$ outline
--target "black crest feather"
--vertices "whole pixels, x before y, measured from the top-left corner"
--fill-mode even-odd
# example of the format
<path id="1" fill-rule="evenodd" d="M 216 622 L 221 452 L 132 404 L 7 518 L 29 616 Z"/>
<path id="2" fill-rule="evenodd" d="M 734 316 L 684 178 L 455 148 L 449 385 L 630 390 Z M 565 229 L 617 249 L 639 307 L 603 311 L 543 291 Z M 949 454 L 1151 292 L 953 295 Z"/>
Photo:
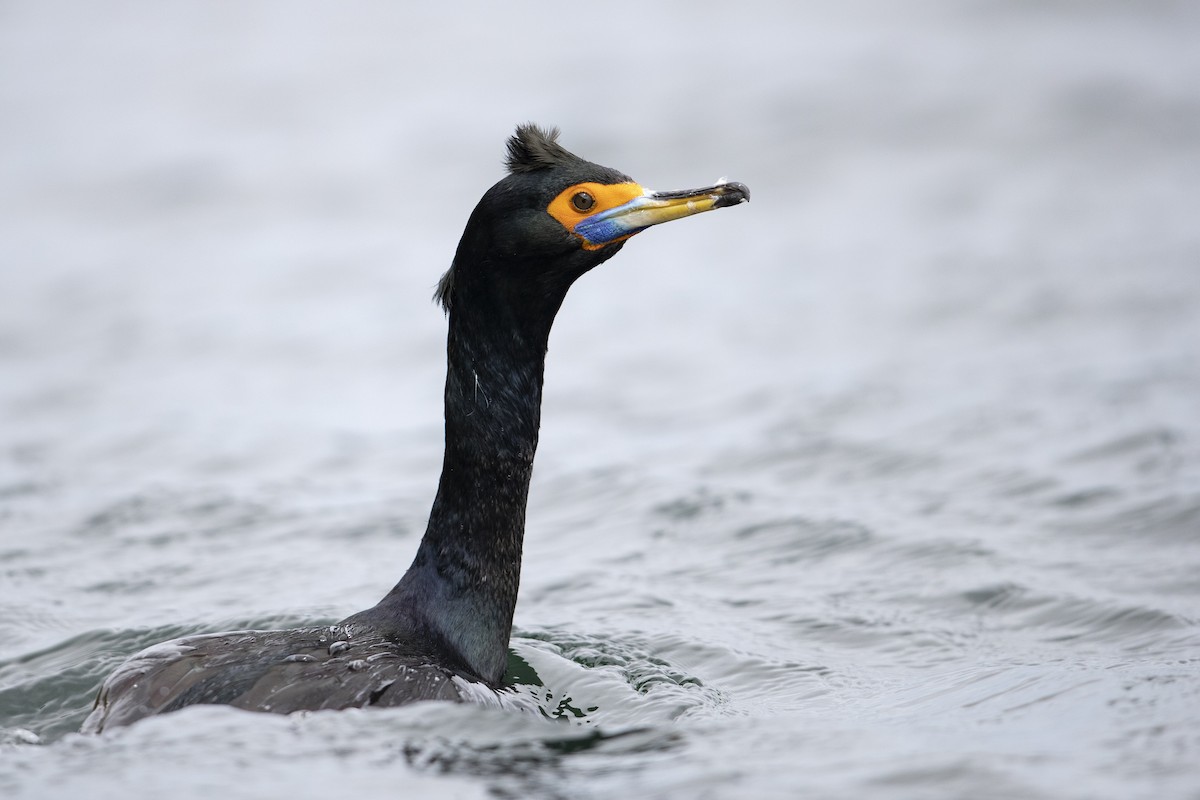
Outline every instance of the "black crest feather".
<path id="1" fill-rule="evenodd" d="M 433 297 L 434 301 L 440 305 L 445 312 L 449 313 L 452 302 L 452 296 L 455 276 L 453 263 L 452 266 L 443 274 L 438 283 Z"/>
<path id="2" fill-rule="evenodd" d="M 562 165 L 578 160 L 575 156 L 556 142 L 560 132 L 557 127 L 545 129 L 533 123 L 526 123 L 518 126 L 513 136 L 508 140 L 507 147 L 506 167 L 510 173 L 530 172 Z"/>

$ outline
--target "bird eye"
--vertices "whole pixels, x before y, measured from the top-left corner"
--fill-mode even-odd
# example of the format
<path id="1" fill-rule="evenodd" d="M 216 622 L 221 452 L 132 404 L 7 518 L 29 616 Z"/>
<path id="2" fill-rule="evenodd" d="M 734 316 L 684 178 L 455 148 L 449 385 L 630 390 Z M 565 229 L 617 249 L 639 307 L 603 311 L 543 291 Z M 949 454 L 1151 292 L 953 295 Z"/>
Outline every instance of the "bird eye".
<path id="1" fill-rule="evenodd" d="M 593 208 L 595 204 L 595 200 L 591 194 L 582 191 L 574 194 L 571 199 L 572 206 L 578 211 L 585 212 Z"/>

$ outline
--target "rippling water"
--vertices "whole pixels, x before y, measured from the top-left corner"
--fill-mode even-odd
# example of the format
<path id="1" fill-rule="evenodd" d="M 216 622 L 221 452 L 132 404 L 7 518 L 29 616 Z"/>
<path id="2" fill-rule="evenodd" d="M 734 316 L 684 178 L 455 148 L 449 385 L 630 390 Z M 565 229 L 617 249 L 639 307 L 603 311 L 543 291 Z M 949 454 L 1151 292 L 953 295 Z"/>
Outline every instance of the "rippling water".
<path id="1" fill-rule="evenodd" d="M 1200 17 L 1192 3 L 755 5 L 469 6 L 446 13 L 375 3 L 329 7 L 9 3 L 0 19 L 0 790 L 5 797 L 477 797 L 1195 797 L 1200 788 L 1200 97 Z M 566 146 L 661 189 L 699 185 L 723 174 L 751 185 L 752 204 L 651 231 L 573 289 L 554 333 L 511 665 L 516 691 L 542 713 L 441 705 L 281 717 L 194 707 L 97 738 L 75 734 L 103 677 L 131 651 L 183 633 L 330 622 L 375 602 L 409 563 L 440 468 L 444 320 L 428 299 L 476 199 L 498 176 L 504 136 L 526 118 L 563 126 Z"/>

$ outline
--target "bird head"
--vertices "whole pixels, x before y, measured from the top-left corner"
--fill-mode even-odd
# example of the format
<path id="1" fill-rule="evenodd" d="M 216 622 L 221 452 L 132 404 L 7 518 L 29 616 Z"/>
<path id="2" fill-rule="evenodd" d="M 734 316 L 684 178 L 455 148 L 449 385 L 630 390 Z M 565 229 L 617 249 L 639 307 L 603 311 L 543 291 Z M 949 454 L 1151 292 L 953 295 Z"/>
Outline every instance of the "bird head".
<path id="1" fill-rule="evenodd" d="M 615 255 L 629 238 L 654 225 L 749 200 L 749 190 L 742 183 L 724 182 L 694 190 L 654 192 L 619 171 L 584 160 L 558 144 L 558 131 L 527 124 L 519 126 L 507 144 L 507 175 L 486 192 L 470 217 L 451 268 L 441 279 L 435 298 L 450 311 L 465 280 L 508 283 L 520 296 L 541 295 L 556 309 L 571 284 L 581 275 Z"/>

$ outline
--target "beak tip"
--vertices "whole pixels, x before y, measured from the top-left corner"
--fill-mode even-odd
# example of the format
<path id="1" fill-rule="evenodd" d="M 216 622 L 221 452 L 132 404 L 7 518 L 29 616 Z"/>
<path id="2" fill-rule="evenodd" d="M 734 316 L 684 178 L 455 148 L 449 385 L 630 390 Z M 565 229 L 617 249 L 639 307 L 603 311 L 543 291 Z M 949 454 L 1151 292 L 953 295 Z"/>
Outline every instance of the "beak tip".
<path id="1" fill-rule="evenodd" d="M 750 191 L 745 184 L 738 182 L 729 182 L 720 184 L 719 185 L 722 191 L 717 197 L 713 208 L 720 208 L 737 205 L 743 203 L 749 202 L 750 198 Z"/>

